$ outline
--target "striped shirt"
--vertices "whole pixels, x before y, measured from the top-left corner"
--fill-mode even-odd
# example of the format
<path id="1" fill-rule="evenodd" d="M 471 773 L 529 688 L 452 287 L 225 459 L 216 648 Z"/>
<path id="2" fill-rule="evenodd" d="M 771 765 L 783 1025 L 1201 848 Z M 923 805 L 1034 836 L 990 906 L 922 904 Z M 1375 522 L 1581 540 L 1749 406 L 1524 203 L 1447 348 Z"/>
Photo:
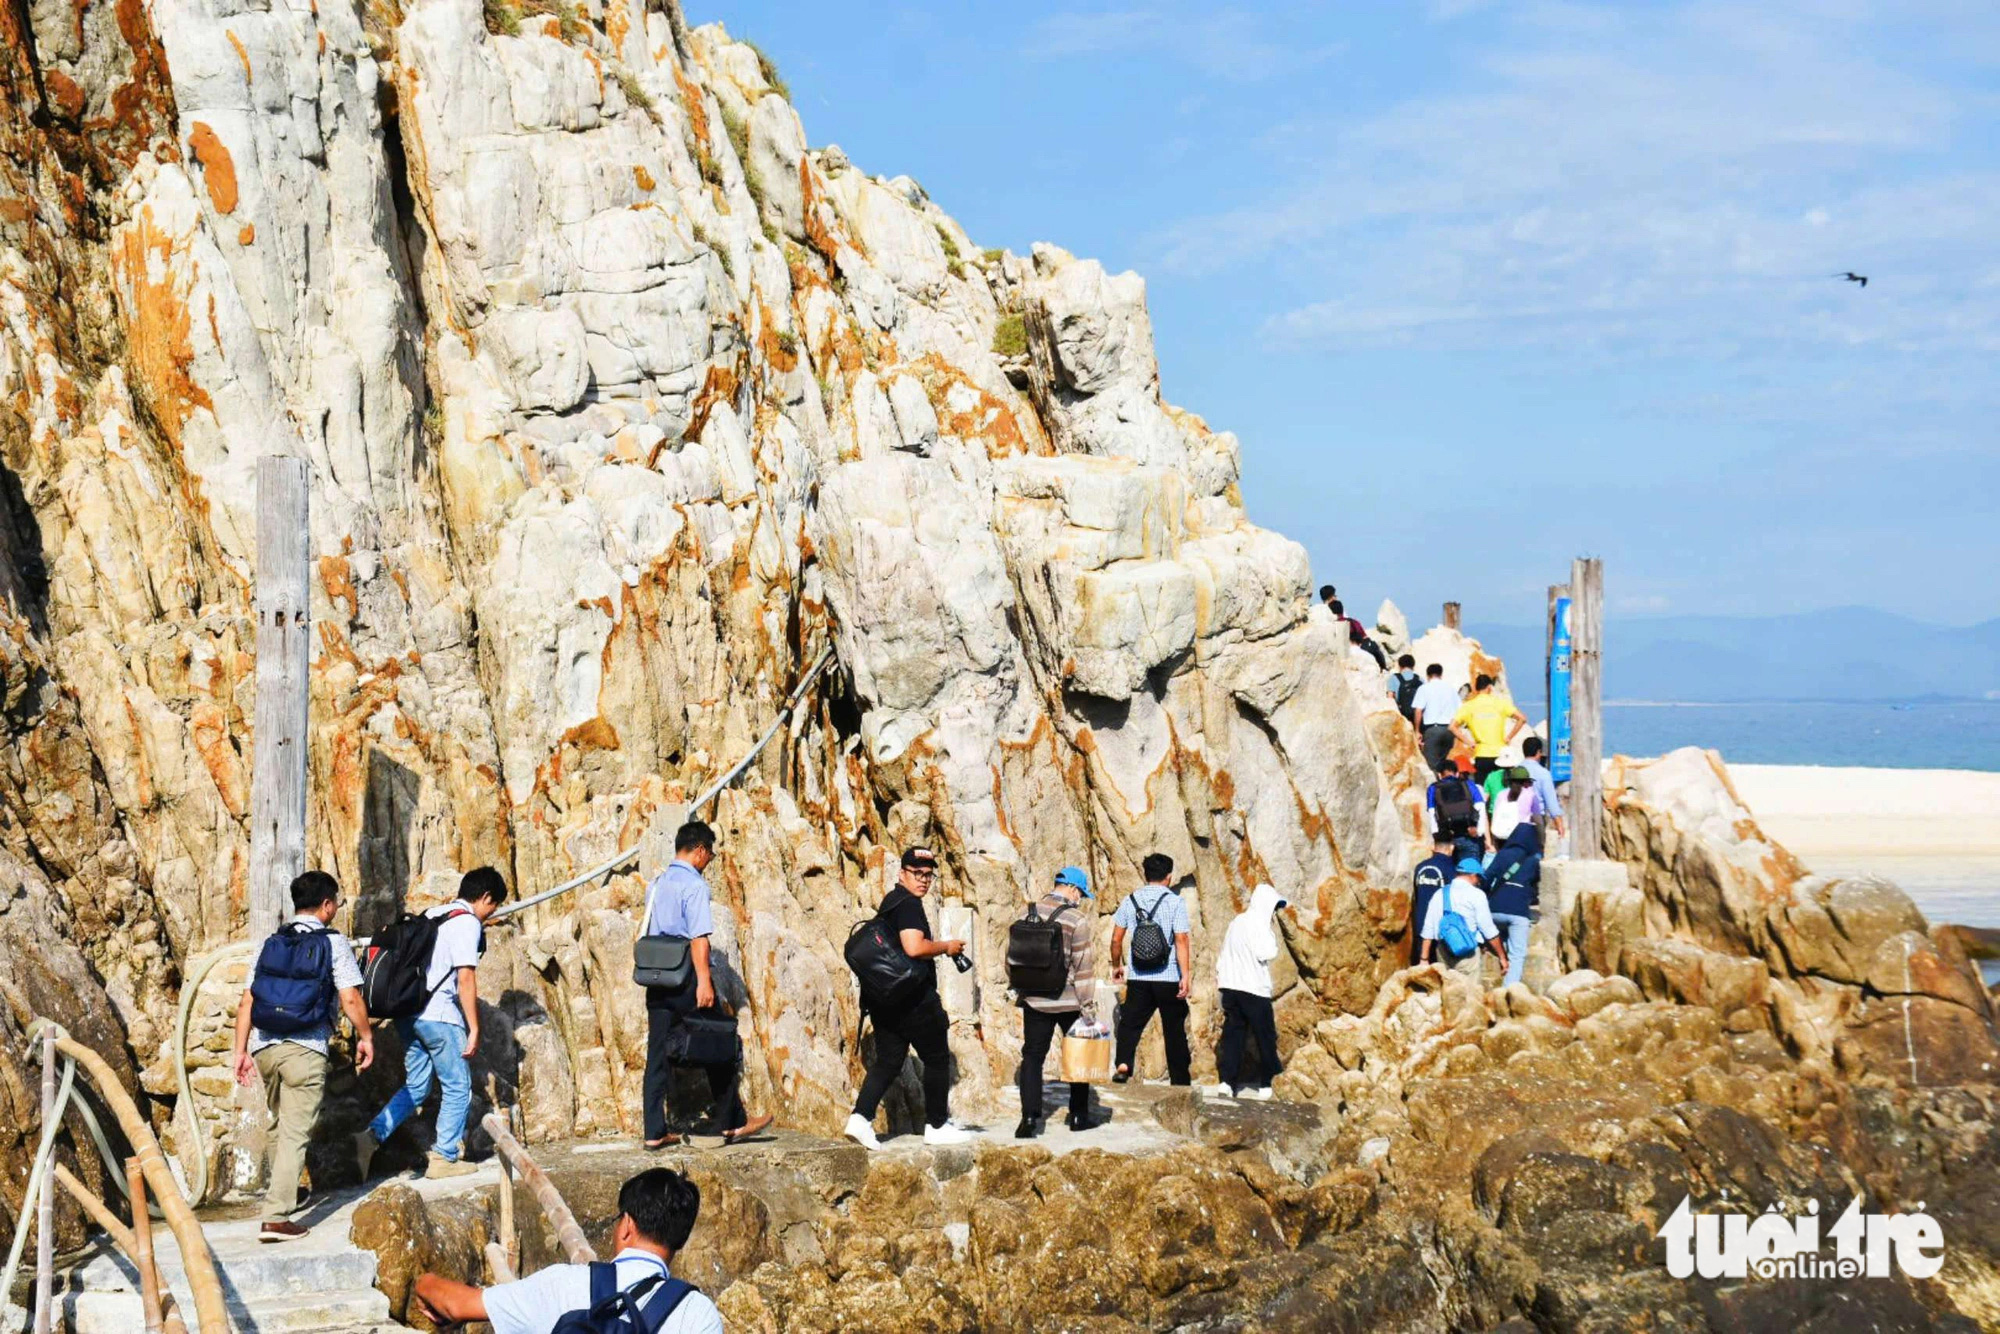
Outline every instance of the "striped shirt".
<path id="1" fill-rule="evenodd" d="M 1040 898 L 1037 907 L 1044 918 L 1058 912 L 1069 963 L 1069 977 L 1064 989 L 1059 995 L 1051 997 L 1023 997 L 1022 1004 L 1043 1013 L 1058 1014 L 1077 1012 L 1088 1006 L 1094 1007 L 1096 998 L 1096 976 L 1094 968 L 1093 932 L 1091 918 L 1080 904 L 1073 904 L 1063 895 L 1052 892 Z"/>

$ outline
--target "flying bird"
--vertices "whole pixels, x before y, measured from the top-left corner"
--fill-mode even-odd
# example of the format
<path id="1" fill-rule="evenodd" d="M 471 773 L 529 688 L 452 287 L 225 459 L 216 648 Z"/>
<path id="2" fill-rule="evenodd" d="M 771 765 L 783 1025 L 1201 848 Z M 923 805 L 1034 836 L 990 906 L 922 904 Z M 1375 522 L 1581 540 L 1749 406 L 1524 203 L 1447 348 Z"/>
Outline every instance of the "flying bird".
<path id="1" fill-rule="evenodd" d="M 1859 284 L 1864 289 L 1869 282 L 1867 275 L 1860 275 L 1851 271 L 1847 271 L 1833 276 L 1841 276 L 1846 280 Z"/>

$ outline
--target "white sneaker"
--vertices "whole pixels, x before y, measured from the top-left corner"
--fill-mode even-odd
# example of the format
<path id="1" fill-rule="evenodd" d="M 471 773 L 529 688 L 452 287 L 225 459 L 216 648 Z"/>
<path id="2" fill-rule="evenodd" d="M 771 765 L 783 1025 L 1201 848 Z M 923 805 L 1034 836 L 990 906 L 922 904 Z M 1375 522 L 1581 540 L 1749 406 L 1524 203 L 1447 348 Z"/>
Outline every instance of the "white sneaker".
<path id="1" fill-rule="evenodd" d="M 1206 1087 L 1203 1091 L 1206 1096 L 1216 1098 L 1227 1099 L 1236 1097 L 1233 1087 L 1225 1083 L 1219 1083 Z"/>
<path id="2" fill-rule="evenodd" d="M 870 1150 L 880 1150 L 882 1146 L 871 1122 L 857 1114 L 850 1114 L 844 1132 L 845 1136 Z"/>
<path id="3" fill-rule="evenodd" d="M 1238 1099 L 1263 1102 L 1272 1100 L 1274 1095 L 1269 1087 L 1246 1089 L 1237 1094 Z"/>
<path id="4" fill-rule="evenodd" d="M 944 1125 L 935 1127 L 927 1126 L 924 1133 L 925 1144 L 933 1146 L 948 1146 L 965 1144 L 973 1139 L 972 1133 L 948 1123 Z"/>

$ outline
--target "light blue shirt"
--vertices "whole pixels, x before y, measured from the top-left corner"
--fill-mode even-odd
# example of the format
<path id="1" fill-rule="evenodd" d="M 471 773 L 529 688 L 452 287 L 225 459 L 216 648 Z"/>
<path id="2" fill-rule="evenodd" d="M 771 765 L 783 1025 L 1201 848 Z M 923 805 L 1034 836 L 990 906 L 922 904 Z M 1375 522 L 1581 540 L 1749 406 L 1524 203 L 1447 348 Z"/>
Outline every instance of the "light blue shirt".
<path id="1" fill-rule="evenodd" d="M 484 1289 L 485 1308 L 494 1334 L 547 1334 L 565 1314 L 590 1307 L 589 1267 L 578 1264 L 549 1265 L 524 1279 Z M 714 1301 L 698 1291 L 687 1295 L 662 1326 L 661 1334 L 723 1334 L 724 1326 Z M 648 1276 L 668 1273 L 667 1265 L 652 1253 L 630 1247 L 614 1257 L 619 1288 L 624 1291 Z"/>
<path id="2" fill-rule="evenodd" d="M 1189 916 L 1184 899 L 1169 886 L 1148 884 L 1128 896 L 1119 906 L 1113 915 L 1113 927 L 1123 927 L 1127 931 L 1126 948 L 1128 975 L 1132 980 L 1178 982 L 1181 978 L 1177 950 L 1173 947 L 1174 937 L 1190 933 Z M 1152 920 L 1167 933 L 1170 948 L 1166 965 L 1157 972 L 1143 972 L 1130 966 L 1130 936 L 1138 924 L 1140 910 L 1148 911 Z"/>
<path id="3" fill-rule="evenodd" d="M 1564 814 L 1551 773 L 1545 766 L 1533 759 L 1525 759 L 1523 765 L 1530 774 L 1540 813 L 1552 819 L 1562 818 Z"/>
<path id="4" fill-rule="evenodd" d="M 703 876 L 686 862 L 676 859 L 650 884 L 648 893 L 652 905 L 645 931 L 648 935 L 676 935 L 690 940 L 713 935 L 714 930 L 709 889 Z"/>

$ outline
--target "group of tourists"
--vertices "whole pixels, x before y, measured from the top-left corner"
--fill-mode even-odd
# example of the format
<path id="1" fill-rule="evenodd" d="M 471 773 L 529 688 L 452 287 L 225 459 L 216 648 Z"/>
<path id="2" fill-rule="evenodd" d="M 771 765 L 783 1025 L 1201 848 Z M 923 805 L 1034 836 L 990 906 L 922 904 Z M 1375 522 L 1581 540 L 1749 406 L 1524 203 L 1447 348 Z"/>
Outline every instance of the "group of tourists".
<path id="1" fill-rule="evenodd" d="M 850 938 L 846 956 L 860 983 L 862 1008 L 875 1036 L 873 1052 L 844 1134 L 872 1151 L 883 1147 L 874 1119 L 913 1049 L 921 1062 L 926 1144 L 964 1144 L 972 1134 L 950 1116 L 951 1068 L 948 1019 L 937 985 L 936 958 L 964 959 L 964 940 L 934 938 L 924 906 L 937 881 L 940 863 L 933 849 L 917 845 L 901 853 L 896 884 Z M 1022 1018 L 1022 1048 L 1017 1079 L 1021 1113 L 1015 1138 L 1037 1138 L 1045 1129 L 1044 1066 L 1057 1037 L 1100 1032 L 1104 994 L 1097 967 L 1093 915 L 1082 906 L 1096 897 L 1082 867 L 1063 867 L 1010 931 L 1006 969 Z M 1160 1019 L 1169 1083 L 1189 1086 L 1192 1064 L 1187 1028 L 1193 965 L 1189 914 L 1168 855 L 1154 852 L 1141 862 L 1142 883 L 1112 914 L 1110 983 L 1125 989 L 1114 1032 L 1112 1083 L 1133 1079 L 1138 1045 L 1154 1017 Z M 1216 966 L 1223 1022 L 1214 1095 L 1267 1101 L 1279 1064 L 1269 965 L 1278 952 L 1273 915 L 1287 903 L 1265 884 L 1226 930 Z M 1102 1123 L 1092 1111 L 1089 1081 L 1070 1079 L 1064 1125 L 1083 1133 Z"/>

